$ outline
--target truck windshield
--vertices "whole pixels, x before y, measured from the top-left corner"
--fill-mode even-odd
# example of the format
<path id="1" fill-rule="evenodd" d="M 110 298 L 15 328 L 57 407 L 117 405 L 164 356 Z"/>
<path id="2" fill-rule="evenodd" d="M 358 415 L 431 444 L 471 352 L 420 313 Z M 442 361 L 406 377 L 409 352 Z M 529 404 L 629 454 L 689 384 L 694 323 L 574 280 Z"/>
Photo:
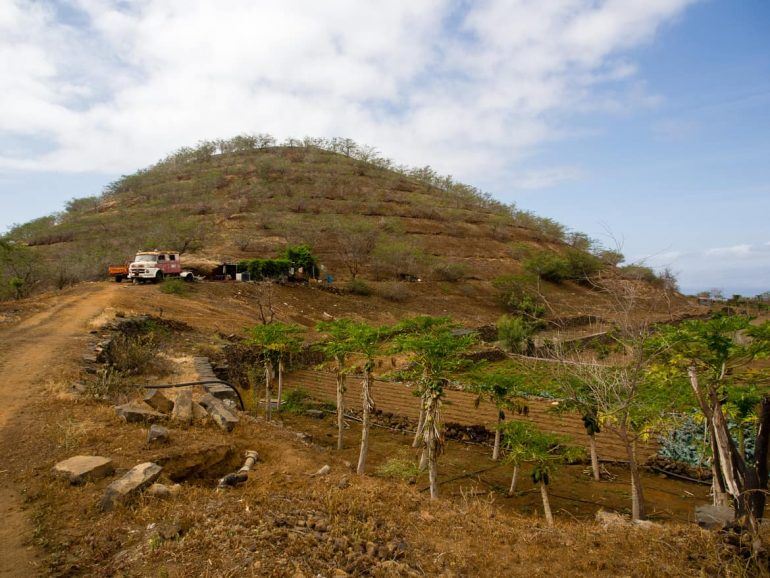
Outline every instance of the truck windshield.
<path id="1" fill-rule="evenodd" d="M 152 262 L 156 261 L 156 256 L 154 255 L 137 255 L 135 259 L 135 262 Z"/>

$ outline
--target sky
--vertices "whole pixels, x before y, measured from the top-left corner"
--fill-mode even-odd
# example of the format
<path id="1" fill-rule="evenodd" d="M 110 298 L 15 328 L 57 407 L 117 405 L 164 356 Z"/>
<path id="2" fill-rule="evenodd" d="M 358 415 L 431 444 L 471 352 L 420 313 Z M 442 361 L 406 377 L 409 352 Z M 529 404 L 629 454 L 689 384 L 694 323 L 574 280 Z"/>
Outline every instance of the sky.
<path id="1" fill-rule="evenodd" d="M 491 193 L 496 198 L 553 218 L 625 253 L 627 260 L 675 270 L 686 293 L 718 287 L 728 294 L 754 295 L 770 288 L 770 2 L 759 0 L 368 0 L 0 0 L 0 229 L 61 209 L 69 198 L 98 194 L 108 182 L 152 163 L 183 145 L 245 133 L 269 132 L 277 137 L 342 136 L 373 146 L 400 164 L 427 165 Z"/>

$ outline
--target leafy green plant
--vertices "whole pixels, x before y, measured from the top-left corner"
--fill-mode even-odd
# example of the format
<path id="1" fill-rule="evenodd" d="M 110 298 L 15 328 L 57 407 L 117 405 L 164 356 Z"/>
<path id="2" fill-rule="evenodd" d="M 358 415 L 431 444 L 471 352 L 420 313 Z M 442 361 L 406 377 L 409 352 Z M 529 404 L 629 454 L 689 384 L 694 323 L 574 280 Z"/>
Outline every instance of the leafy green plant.
<path id="1" fill-rule="evenodd" d="M 377 467 L 376 472 L 381 477 L 405 480 L 414 480 L 419 474 L 419 467 L 412 456 L 406 451 L 402 450 L 395 456 L 390 457 L 384 463 Z"/>
<path id="2" fill-rule="evenodd" d="M 534 331 L 533 325 L 523 318 L 518 316 L 513 316 L 505 315 L 498 319 L 497 324 L 498 338 L 505 348 L 516 353 L 523 353 L 527 351 L 531 343 L 531 337 Z"/>
<path id="3" fill-rule="evenodd" d="M 190 285 L 180 279 L 171 278 L 164 280 L 160 287 L 160 291 L 166 294 L 170 294 L 180 296 L 186 296 L 190 291 Z"/>
<path id="4" fill-rule="evenodd" d="M 288 391 L 283 397 L 281 405 L 283 411 L 290 413 L 297 414 L 303 413 L 309 406 L 308 400 L 310 399 L 310 395 L 308 391 L 302 388 L 297 388 Z"/>

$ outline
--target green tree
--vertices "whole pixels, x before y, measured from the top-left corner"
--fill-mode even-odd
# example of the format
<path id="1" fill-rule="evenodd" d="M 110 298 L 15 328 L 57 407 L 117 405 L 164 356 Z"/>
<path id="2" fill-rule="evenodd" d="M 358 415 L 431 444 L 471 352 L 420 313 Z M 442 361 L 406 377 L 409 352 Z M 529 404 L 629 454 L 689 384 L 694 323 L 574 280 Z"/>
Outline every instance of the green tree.
<path id="1" fill-rule="evenodd" d="M 319 346 L 325 357 L 334 360 L 335 364 L 336 384 L 337 428 L 338 426 L 337 450 L 343 449 L 344 443 L 344 395 L 346 391 L 347 357 L 357 349 L 353 340 L 356 324 L 352 321 L 344 318 L 326 322 L 322 322 L 317 325 L 317 330 L 325 334 L 326 338 Z"/>
<path id="2" fill-rule="evenodd" d="M 472 391 L 478 395 L 475 401 L 477 407 L 482 400 L 487 400 L 495 406 L 498 412 L 492 456 L 492 460 L 496 461 L 500 458 L 501 441 L 505 411 L 523 411 L 526 406 L 526 395 L 529 393 L 526 388 L 526 380 L 523 375 L 499 372 L 490 372 L 480 368 L 469 375 Z"/>
<path id="3" fill-rule="evenodd" d="M 293 352 L 297 351 L 301 345 L 304 328 L 297 325 L 277 322 L 252 326 L 248 342 L 260 348 L 265 370 L 265 399 L 266 403 L 265 414 L 266 419 L 270 420 L 272 416 L 271 391 L 271 385 L 275 364 L 278 366 L 278 408 L 280 412 L 280 398 L 282 391 L 284 367 L 286 358 Z"/>
<path id="4" fill-rule="evenodd" d="M 530 340 L 535 327 L 523 317 L 504 315 L 498 319 L 497 324 L 498 339 L 506 349 L 515 353 L 523 353 L 527 351 L 530 345 Z"/>
<path id="5" fill-rule="evenodd" d="M 431 498 L 438 498 L 437 467 L 437 460 L 443 449 L 443 424 L 441 420 L 441 411 L 446 385 L 453 373 L 467 366 L 469 362 L 462 355 L 477 341 L 476 334 L 457 331 L 458 327 L 446 318 L 421 317 L 411 323 L 415 331 L 397 334 L 394 339 L 394 352 L 408 352 L 419 377 L 417 381 L 421 400 L 421 414 L 425 416 L 417 432 L 422 438 L 424 456 L 428 466 Z"/>
<path id="6" fill-rule="evenodd" d="M 20 299 L 28 295 L 41 280 L 42 268 L 39 256 L 24 244 L 8 240 L 0 239 L 0 299 L 10 297 Z"/>
<path id="7" fill-rule="evenodd" d="M 561 436 L 541 431 L 531 424 L 519 421 L 511 421 L 504 425 L 504 441 L 506 452 L 505 461 L 514 465 L 514 471 L 509 492 L 514 493 L 519 467 L 526 462 L 532 465 L 531 477 L 533 482 L 539 486 L 543 505 L 544 515 L 549 525 L 553 525 L 553 516 L 551 511 L 548 490 L 548 485 L 555 472 L 561 464 L 577 460 L 583 455 L 583 449 L 569 444 L 567 439 Z"/>
<path id="8" fill-rule="evenodd" d="M 375 356 L 379 349 L 381 340 L 384 334 L 380 328 L 373 327 L 365 323 L 351 323 L 348 329 L 352 351 L 364 357 L 364 372 L 362 384 L 362 426 L 361 443 L 357 468 L 357 474 L 361 475 L 365 474 L 365 468 L 368 451 L 370 420 L 375 405 L 372 395 L 373 373 L 375 362 Z"/>
<path id="9" fill-rule="evenodd" d="M 730 316 L 717 316 L 708 320 L 691 320 L 662 330 L 660 340 L 665 346 L 667 354 L 665 370 L 670 380 L 688 380 L 697 405 L 706 420 L 713 457 L 712 464 L 715 496 L 729 494 L 735 508 L 736 518 L 756 532 L 764 512 L 768 482 L 768 451 L 770 447 L 770 372 L 755 361 L 770 355 L 770 321 L 755 325 L 748 317 Z M 751 387 L 761 387 L 762 394 L 756 407 L 758 424 L 753 463 L 746 461 L 730 431 L 727 405 L 732 397 L 737 402 L 741 393 L 751 393 Z"/>

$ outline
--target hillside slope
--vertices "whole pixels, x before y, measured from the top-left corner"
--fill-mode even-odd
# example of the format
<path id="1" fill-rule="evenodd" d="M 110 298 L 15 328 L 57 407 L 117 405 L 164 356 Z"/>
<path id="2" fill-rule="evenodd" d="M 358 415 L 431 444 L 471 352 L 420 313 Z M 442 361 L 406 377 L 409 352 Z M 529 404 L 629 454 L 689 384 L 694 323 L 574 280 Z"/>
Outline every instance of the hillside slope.
<path id="1" fill-rule="evenodd" d="M 48 281 L 62 287 L 72 281 L 102 277 L 108 263 L 123 262 L 138 249 L 162 247 L 184 251 L 188 263 L 192 258 L 231 261 L 247 258 L 277 256 L 288 244 L 310 244 L 324 267 L 323 276 L 331 275 L 339 286 L 356 273 L 391 301 L 406 302 L 418 295 L 450 296 L 483 301 L 498 309 L 495 279 L 522 272 L 522 255 L 529 251 L 580 252 L 589 247 L 582 235 L 569 236 L 559 223 L 505 206 L 474 189 L 437 176 L 428 168 L 416 170 L 397 169 L 357 148 L 357 155 L 342 146 L 245 146 L 238 138 L 220 144 L 204 143 L 195 149 L 182 149 L 157 164 L 109 185 L 102 196 L 73 200 L 62 214 L 42 218 L 14 228 L 7 237 L 27 244 L 47 261 Z M 590 285 L 568 282 L 545 284 L 538 289 L 548 298 L 550 316 L 602 315 L 606 303 Z M 620 270 L 607 264 L 602 275 L 621 278 Z M 659 297 L 657 288 L 640 280 L 644 293 Z M 686 304 L 679 298 L 673 308 L 679 310 Z M 423 283 L 399 283 L 419 278 Z"/>

